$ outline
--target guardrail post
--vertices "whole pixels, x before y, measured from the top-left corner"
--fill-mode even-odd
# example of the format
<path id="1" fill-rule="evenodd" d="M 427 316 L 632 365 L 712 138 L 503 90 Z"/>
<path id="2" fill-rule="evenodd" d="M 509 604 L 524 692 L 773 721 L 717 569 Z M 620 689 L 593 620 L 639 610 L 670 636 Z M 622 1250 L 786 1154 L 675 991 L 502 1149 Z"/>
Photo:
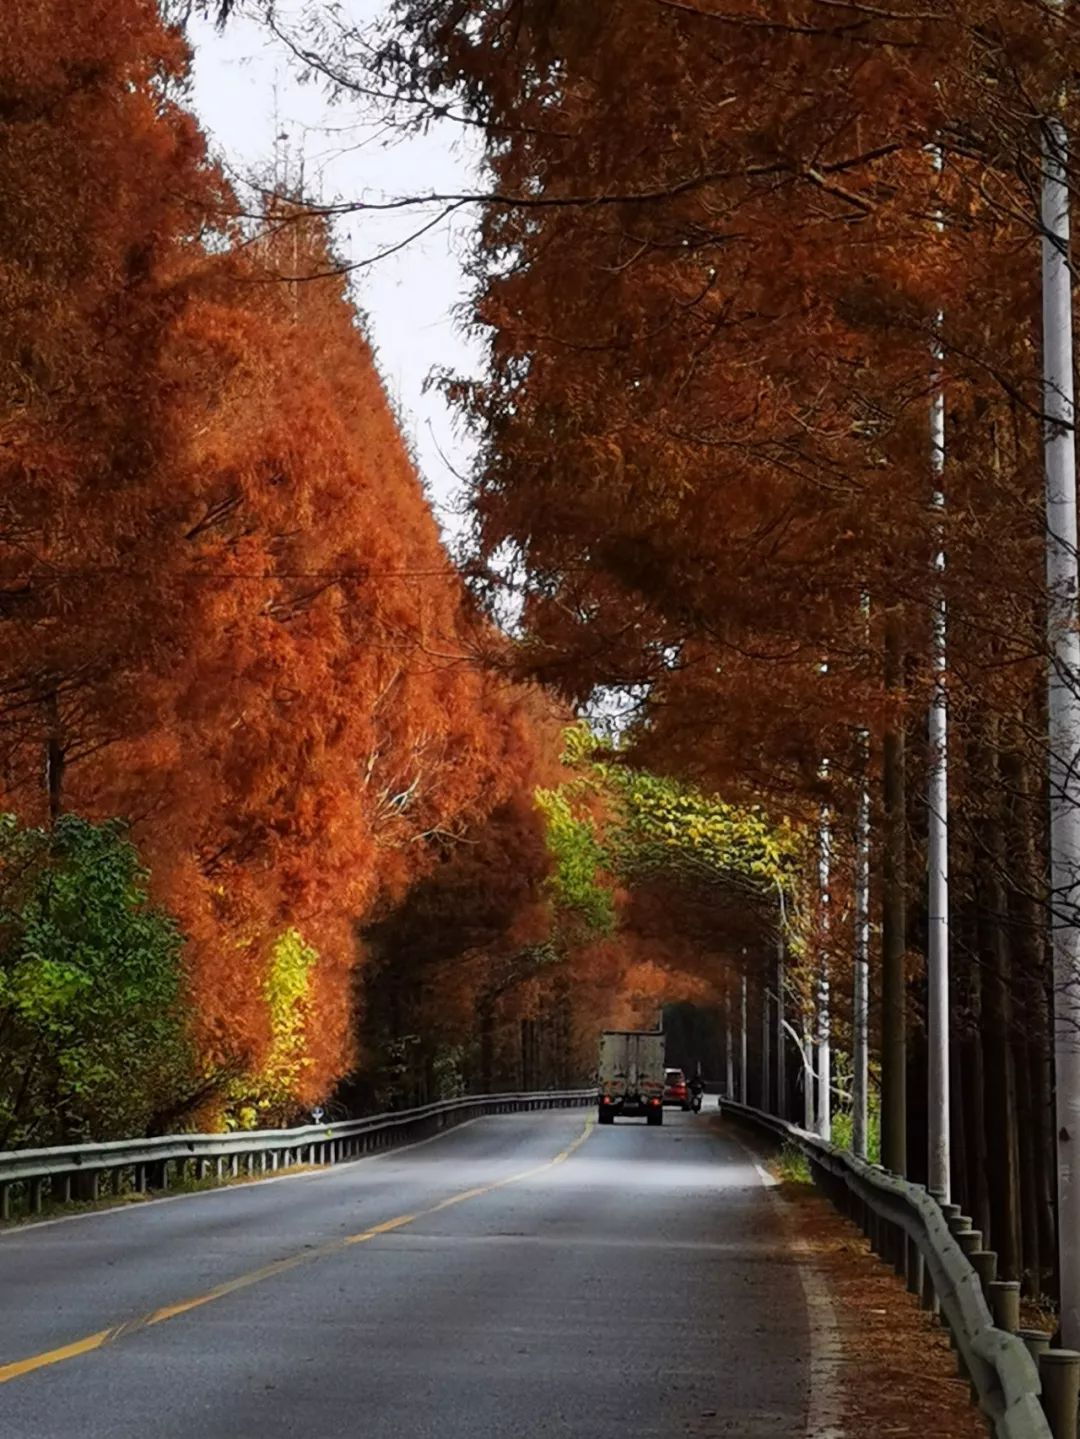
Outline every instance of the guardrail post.
<path id="1" fill-rule="evenodd" d="M 72 1198 L 82 1201 L 92 1201 L 97 1200 L 99 1193 L 99 1176 L 98 1171 L 77 1169 L 72 1172 L 70 1178 L 71 1187 L 70 1194 Z"/>
<path id="2" fill-rule="evenodd" d="M 42 1210 L 42 1198 L 43 1180 L 39 1177 L 30 1180 L 29 1187 L 29 1209 L 32 1214 L 40 1214 Z"/>
<path id="3" fill-rule="evenodd" d="M 1039 1373 L 1042 1386 L 1041 1401 L 1053 1439 L 1077 1439 L 1077 1414 L 1080 1401 L 1080 1352 L 1062 1349 L 1049 1349 L 1039 1356 Z"/>
<path id="4" fill-rule="evenodd" d="M 908 1272 L 907 1235 L 903 1228 L 896 1224 L 890 1224 L 892 1247 L 892 1260 L 894 1271 L 898 1276 L 906 1281 Z"/>
<path id="5" fill-rule="evenodd" d="M 10 1219 L 11 1215 L 11 1202 L 10 1197 L 11 1185 L 6 1183 L 0 1183 L 0 1220 L 6 1221 Z"/>
<path id="6" fill-rule="evenodd" d="M 968 1257 L 979 1278 L 984 1297 L 990 1305 L 990 1291 L 989 1286 L 996 1281 L 996 1273 L 998 1256 L 996 1251 L 979 1249 L 972 1252 Z"/>
<path id="7" fill-rule="evenodd" d="M 1016 1334 L 1019 1328 L 1020 1308 L 1020 1284 L 1016 1281 L 995 1281 L 988 1285 L 988 1297 L 995 1327 L 1011 1334 Z"/>
<path id="8" fill-rule="evenodd" d="M 920 1294 L 920 1305 L 923 1310 L 933 1315 L 939 1312 L 939 1302 L 936 1290 L 934 1286 L 933 1273 L 930 1265 L 923 1260 L 922 1279 Z"/>
<path id="9" fill-rule="evenodd" d="M 905 1235 L 906 1272 L 907 1290 L 913 1295 L 917 1296 L 921 1294 L 923 1283 L 923 1275 L 924 1263 L 922 1254 L 917 1244 L 909 1235 Z"/>
<path id="10" fill-rule="evenodd" d="M 1041 1355 L 1048 1351 L 1053 1337 L 1049 1331 L 1045 1331 L 1033 1329 L 1020 1329 L 1017 1336 L 1023 1341 L 1037 1368 L 1039 1364 Z"/>
<path id="11" fill-rule="evenodd" d="M 973 1254 L 982 1249 L 982 1231 L 970 1228 L 959 1232 L 956 1236 L 959 1246 L 964 1254 L 970 1261 Z"/>

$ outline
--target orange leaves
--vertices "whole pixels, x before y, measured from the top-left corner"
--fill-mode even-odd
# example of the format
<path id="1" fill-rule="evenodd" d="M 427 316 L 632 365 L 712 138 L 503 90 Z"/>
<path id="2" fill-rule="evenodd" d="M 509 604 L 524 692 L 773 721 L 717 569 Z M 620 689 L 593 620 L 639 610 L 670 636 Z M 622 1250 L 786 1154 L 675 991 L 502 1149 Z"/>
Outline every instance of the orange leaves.
<path id="1" fill-rule="evenodd" d="M 260 237 L 230 234 L 231 199 L 193 120 L 166 97 L 184 71 L 184 48 L 150 3 L 47 0 L 0 14 L 0 62 L 17 55 L 13 109 L 0 107 L 0 233 L 0 293 L 15 324 L 0 325 L 0 623 L 0 740 L 5 802 L 36 818 L 46 734 L 66 757 L 61 803 L 94 816 L 128 816 L 157 891 L 183 925 L 196 1031 L 208 1064 L 257 1067 L 270 1039 L 263 980 L 277 938 L 294 928 L 320 955 L 311 975 L 307 1088 L 323 1093 L 351 1063 L 356 926 L 396 900 L 496 811 L 520 804 L 536 782 L 538 704 L 479 662 L 493 643 L 445 552 L 320 223 L 275 203 Z M 526 882 L 508 922 L 515 936 L 537 935 L 536 901 Z"/>

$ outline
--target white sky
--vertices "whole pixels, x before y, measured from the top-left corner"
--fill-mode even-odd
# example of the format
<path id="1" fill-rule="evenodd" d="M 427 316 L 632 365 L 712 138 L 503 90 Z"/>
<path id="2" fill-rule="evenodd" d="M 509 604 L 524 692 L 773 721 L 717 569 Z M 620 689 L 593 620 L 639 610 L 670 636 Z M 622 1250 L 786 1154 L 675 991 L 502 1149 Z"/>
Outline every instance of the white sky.
<path id="1" fill-rule="evenodd" d="M 448 120 L 421 135 L 389 139 L 356 100 L 330 105 L 324 91 L 315 83 L 301 84 L 287 50 L 257 23 L 240 15 L 220 34 L 209 21 L 191 21 L 188 34 L 195 49 L 193 106 L 233 178 L 277 168 L 295 181 L 302 158 L 306 192 L 325 202 L 343 199 L 373 202 L 413 194 L 472 190 L 480 151 L 476 134 Z M 473 374 L 480 363 L 476 343 L 463 334 L 455 312 L 468 293 L 460 262 L 473 214 L 468 208 L 403 250 L 355 272 L 354 297 L 369 318 L 369 333 L 385 383 L 413 445 L 438 518 L 451 535 L 461 527 L 453 512 L 460 486 L 453 472 L 467 472 L 472 448 L 437 391 L 423 392 L 424 381 L 435 366 Z M 338 222 L 338 248 L 348 262 L 358 262 L 405 238 L 428 216 L 424 211 L 414 208 L 393 214 L 361 213 Z M 347 0 L 343 8 L 358 21 L 368 21 L 384 9 L 384 0 Z M 299 6 L 294 2 L 277 7 L 284 29 Z"/>

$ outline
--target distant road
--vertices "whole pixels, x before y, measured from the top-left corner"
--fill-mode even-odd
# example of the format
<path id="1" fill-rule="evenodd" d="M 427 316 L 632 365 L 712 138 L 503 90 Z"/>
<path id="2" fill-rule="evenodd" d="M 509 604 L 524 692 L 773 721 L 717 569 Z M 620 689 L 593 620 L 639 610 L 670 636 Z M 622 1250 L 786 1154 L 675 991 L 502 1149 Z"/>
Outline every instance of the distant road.
<path id="1" fill-rule="evenodd" d="M 630 1121 L 595 1128 L 582 1110 L 488 1117 L 408 1150 L 320 1172 L 56 1222 L 0 1235 L 0 1434 L 6 1439 L 499 1439 L 515 1436 L 641 1439 L 729 1435 L 744 1439 L 805 1439 L 808 1369 L 806 1308 L 797 1268 L 784 1254 L 773 1207 L 747 1154 L 708 1117 L 669 1112 L 661 1130 Z"/>

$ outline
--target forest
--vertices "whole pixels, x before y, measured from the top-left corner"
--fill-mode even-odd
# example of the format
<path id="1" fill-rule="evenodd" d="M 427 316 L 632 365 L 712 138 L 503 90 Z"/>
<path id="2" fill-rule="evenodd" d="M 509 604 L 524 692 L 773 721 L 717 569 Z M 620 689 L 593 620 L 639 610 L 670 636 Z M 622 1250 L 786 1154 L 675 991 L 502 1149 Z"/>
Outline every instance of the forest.
<path id="1" fill-rule="evenodd" d="M 589 1073 L 599 1025 L 656 1013 L 666 954 L 618 886 L 632 859 L 607 853 L 617 841 L 644 860 L 651 839 L 623 809 L 617 780 L 601 781 L 566 700 L 513 671 L 510 640 L 488 618 L 443 544 L 337 264 L 330 224 L 294 196 L 268 195 L 261 214 L 245 215 L 184 102 L 190 56 L 181 31 L 143 0 L 125 8 L 56 1 L 0 20 L 0 53 L 24 57 L 5 94 L 0 133 L 3 325 L 0 752 L 4 816 L 0 833 L 0 1147 L 290 1121 L 319 1103 L 338 1113 L 493 1087 L 541 1086 Z M 684 938 L 685 989 L 709 990 Z M 675 826 L 685 852 L 693 848 L 689 817 Z M 730 859 L 717 851 L 707 864 L 722 875 Z M 657 816 L 676 793 L 660 785 Z M 701 923 L 688 890 L 687 924 Z"/>
<path id="2" fill-rule="evenodd" d="M 849 0 L 397 0 L 374 35 L 313 0 L 282 39 L 340 104 L 378 103 L 403 128 L 448 115 L 483 134 L 486 166 L 476 194 L 413 198 L 478 215 L 469 266 L 484 372 L 439 379 L 479 442 L 463 555 L 447 547 L 388 399 L 334 242 L 339 205 L 268 191 L 256 214 L 239 199 L 186 104 L 185 8 L 146 0 L 43 0 L 0 13 L 0 152 L 0 810 L 0 1147 L 291 1120 L 318 1102 L 344 1115 L 457 1093 L 586 1081 L 601 1027 L 652 1023 L 664 1005 L 737 1093 L 952 1196 L 1032 1298 L 1057 1294 L 1059 1180 L 1080 1094 L 1062 1088 L 1075 1038 L 1080 814 L 1075 486 L 1071 371 L 1045 372 L 1047 274 L 1068 286 L 1066 113 L 1080 70 L 1080 28 L 1070 9 L 1030 0 L 859 3 Z M 1072 485 L 1072 532 L 1063 527 L 1046 467 Z"/>

